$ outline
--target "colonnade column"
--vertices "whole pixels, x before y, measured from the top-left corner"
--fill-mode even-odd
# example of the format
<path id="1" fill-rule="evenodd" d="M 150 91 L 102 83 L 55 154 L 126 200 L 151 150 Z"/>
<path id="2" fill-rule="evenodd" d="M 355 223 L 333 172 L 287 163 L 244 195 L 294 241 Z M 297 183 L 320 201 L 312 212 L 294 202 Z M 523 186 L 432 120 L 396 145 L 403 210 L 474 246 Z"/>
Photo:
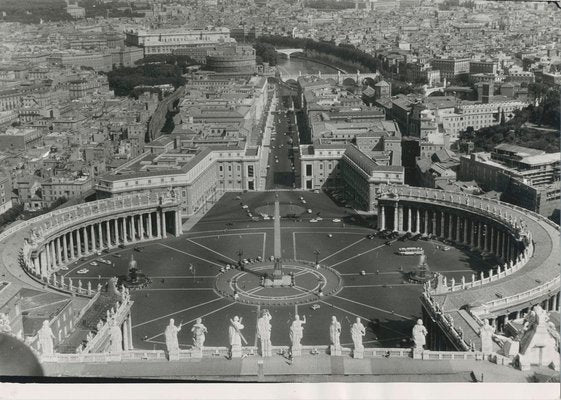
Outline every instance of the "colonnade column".
<path id="1" fill-rule="evenodd" d="M 136 217 L 137 216 L 133 215 L 131 217 L 131 239 L 133 243 L 136 242 L 136 232 L 135 221 Z"/>
<path id="2" fill-rule="evenodd" d="M 436 235 L 436 213 L 433 209 L 432 214 L 432 227 L 431 225 L 432 234 Z"/>
<path id="3" fill-rule="evenodd" d="M 425 209 L 424 212 L 424 232 L 422 233 L 427 234 L 428 232 L 428 209 Z"/>
<path id="4" fill-rule="evenodd" d="M 480 222 L 478 224 L 478 239 L 477 241 L 478 245 L 478 249 L 483 250 L 483 224 L 484 223 Z"/>
<path id="5" fill-rule="evenodd" d="M 453 239 L 453 216 L 452 214 L 448 214 L 448 240 L 452 241 Z"/>
<path id="6" fill-rule="evenodd" d="M 111 240 L 110 221 L 108 220 L 106 221 L 105 221 L 106 239 L 106 246 L 108 249 L 111 248 L 112 241 Z"/>
<path id="7" fill-rule="evenodd" d="M 122 236 L 123 242 L 124 244 L 128 244 L 127 231 L 127 217 L 123 217 L 121 227 L 122 225 Z"/>
<path id="8" fill-rule="evenodd" d="M 157 234 L 156 238 L 161 238 L 162 236 L 161 218 L 160 213 L 159 211 L 156 211 L 156 216 Z"/>
<path id="9" fill-rule="evenodd" d="M 68 246 L 67 241 L 68 241 L 67 237 L 67 233 L 62 236 L 63 249 L 64 257 L 64 261 L 67 262 L 68 262 L 69 258 L 68 250 Z"/>
<path id="10" fill-rule="evenodd" d="M 82 227 L 84 238 L 83 236 L 84 246 L 84 252 L 86 255 L 90 253 L 91 250 L 89 246 L 89 238 L 88 231 L 87 227 Z"/>
<path id="11" fill-rule="evenodd" d="M 456 242 L 460 243 L 461 241 L 461 228 L 460 223 L 461 225 L 461 219 L 460 215 L 456 215 L 456 236 L 455 238 Z"/>
<path id="12" fill-rule="evenodd" d="M 70 255 L 72 260 L 76 259 L 75 258 L 74 238 L 74 236 L 73 231 L 72 231 L 70 232 L 69 233 L 69 237 Z"/>
<path id="13" fill-rule="evenodd" d="M 139 231 L 140 239 L 143 240 L 144 240 L 144 214 L 140 214 L 139 217 Z"/>
<path id="14" fill-rule="evenodd" d="M 176 236 L 178 236 L 182 234 L 183 232 L 182 227 L 181 210 L 179 207 L 175 213 L 176 219 Z"/>
<path id="15" fill-rule="evenodd" d="M 495 246 L 496 242 L 495 239 L 495 230 L 494 226 L 491 226 L 491 240 L 490 249 L 491 253 L 496 254 Z"/>
<path id="16" fill-rule="evenodd" d="M 53 243 L 55 250 L 56 259 L 56 263 L 58 266 L 62 265 L 62 259 L 60 241 L 60 237 L 53 239 Z"/>
<path id="17" fill-rule="evenodd" d="M 404 210 L 403 206 L 399 206 L 398 204 L 398 231 L 404 231 Z"/>
<path id="18" fill-rule="evenodd" d="M 444 239 L 445 237 L 445 213 L 442 211 L 439 212 L 440 216 L 440 232 L 439 236 Z"/>
<path id="19" fill-rule="evenodd" d="M 463 221 L 463 230 L 464 232 L 463 243 L 467 245 L 468 243 L 469 245 L 468 230 L 468 221 L 464 216 Z"/>
<path id="20" fill-rule="evenodd" d="M 101 221 L 97 224 L 98 230 L 99 244 L 99 248 L 100 250 L 104 248 L 103 231 L 102 223 Z"/>
<path id="21" fill-rule="evenodd" d="M 420 211 L 417 207 L 416 212 L 416 232 L 417 234 L 420 233 Z"/>
<path id="22" fill-rule="evenodd" d="M 78 259 L 82 257 L 81 240 L 80 229 L 79 227 L 76 231 L 76 235 L 77 255 Z"/>
<path id="23" fill-rule="evenodd" d="M 413 209 L 410 207 L 408 207 L 407 212 L 407 231 L 411 233 L 413 232 L 412 225 L 412 214 L 411 216 Z"/>
<path id="24" fill-rule="evenodd" d="M 152 218 L 152 217 L 152 212 L 148 213 L 148 233 L 148 237 L 149 239 L 153 238 Z"/>
<path id="25" fill-rule="evenodd" d="M 509 235 L 507 238 L 507 261 L 510 261 L 512 259 L 511 254 L 511 240 Z"/>
<path id="26" fill-rule="evenodd" d="M 167 234 L 166 219 L 166 215 L 165 211 L 162 210 L 162 214 L 161 218 L 162 224 L 162 236 L 163 238 L 167 238 Z"/>
<path id="27" fill-rule="evenodd" d="M 50 271 L 51 267 L 51 260 L 50 247 L 48 242 L 45 246 L 46 252 L 46 266 L 47 271 Z"/>
<path id="28" fill-rule="evenodd" d="M 92 224 L 90 225 L 91 241 L 91 250 L 94 252 L 98 251 L 97 250 L 97 245 L 96 241 L 95 228 L 94 224 Z"/>
<path id="29" fill-rule="evenodd" d="M 471 226 L 471 247 L 476 248 L 477 246 L 475 228 L 476 230 L 476 222 L 473 220 L 472 219 Z"/>

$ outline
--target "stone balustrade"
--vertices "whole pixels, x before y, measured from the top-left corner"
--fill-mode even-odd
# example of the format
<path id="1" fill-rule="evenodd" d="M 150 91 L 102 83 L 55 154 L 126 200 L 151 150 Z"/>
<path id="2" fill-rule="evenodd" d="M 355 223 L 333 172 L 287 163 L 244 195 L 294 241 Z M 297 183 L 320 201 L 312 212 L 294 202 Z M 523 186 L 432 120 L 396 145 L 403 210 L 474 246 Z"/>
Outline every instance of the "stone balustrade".
<path id="1" fill-rule="evenodd" d="M 513 274 L 525 266 L 530 258 L 532 253 L 529 248 L 526 248 L 523 254 L 518 257 L 516 262 L 505 263 L 503 266 L 498 265 L 496 273 L 493 268 L 485 272 L 481 271 L 479 275 L 479 279 L 476 279 L 476 275 L 472 273 L 470 281 L 467 281 L 463 275 L 459 284 L 452 278 L 449 283 L 445 277 L 444 280 L 444 284 L 437 289 L 429 289 L 434 293 L 442 293 L 458 291 L 482 286 Z"/>

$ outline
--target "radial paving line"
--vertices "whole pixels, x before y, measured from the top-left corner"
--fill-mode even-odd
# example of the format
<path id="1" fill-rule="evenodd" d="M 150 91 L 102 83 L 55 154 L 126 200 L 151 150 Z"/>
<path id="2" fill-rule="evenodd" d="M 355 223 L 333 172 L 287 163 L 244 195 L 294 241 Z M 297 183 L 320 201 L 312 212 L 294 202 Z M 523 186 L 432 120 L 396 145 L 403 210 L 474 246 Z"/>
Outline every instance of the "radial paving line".
<path id="1" fill-rule="evenodd" d="M 362 238 L 357 241 L 335 252 L 320 260 L 318 261 L 321 262 L 322 262 L 345 250 L 365 240 L 365 238 Z"/>
<path id="2" fill-rule="evenodd" d="M 178 249 L 164 244 L 163 243 L 159 243 L 159 245 L 176 251 L 187 255 L 201 260 L 210 264 L 212 264 L 216 266 L 220 267 L 223 266 L 219 264 L 212 261 L 207 260 L 198 256 L 194 255 Z"/>
<path id="3" fill-rule="evenodd" d="M 195 321 L 196 321 L 197 318 L 202 318 L 208 316 L 224 309 L 231 306 L 236 303 L 231 303 L 224 306 L 210 312 L 197 317 L 189 321 L 182 323 L 182 326 L 185 325 L 189 324 Z M 162 332 L 158 334 L 147 339 L 146 341 L 151 340 L 155 338 L 164 334 L 166 332 Z"/>
<path id="4" fill-rule="evenodd" d="M 334 264 L 330 265 L 331 268 L 353 259 L 359 257 L 363 255 L 379 249 L 385 246 L 386 245 L 380 245 L 364 252 L 360 253 Z"/>
<path id="5" fill-rule="evenodd" d="M 145 291 L 195 291 L 210 290 L 214 290 L 214 288 L 146 288 L 142 290 Z"/>
<path id="6" fill-rule="evenodd" d="M 220 297 L 215 299 L 195 305 L 181 310 L 176 311 L 172 313 L 147 321 L 131 326 L 134 328 L 165 318 L 176 314 L 196 308 L 205 305 L 218 301 L 223 299 Z"/>
<path id="7" fill-rule="evenodd" d="M 235 263 L 237 261 L 229 257 L 210 248 L 201 244 L 197 243 L 190 239 L 186 239 L 186 241 L 194 244 L 203 248 L 227 259 Z"/>
<path id="8" fill-rule="evenodd" d="M 377 307 L 372 306 L 362 303 L 352 300 L 336 295 L 333 296 L 333 297 L 344 300 L 350 302 L 369 308 L 379 311 L 398 316 L 407 320 L 409 320 L 412 318 L 404 316 L 400 314 L 382 309 Z"/>

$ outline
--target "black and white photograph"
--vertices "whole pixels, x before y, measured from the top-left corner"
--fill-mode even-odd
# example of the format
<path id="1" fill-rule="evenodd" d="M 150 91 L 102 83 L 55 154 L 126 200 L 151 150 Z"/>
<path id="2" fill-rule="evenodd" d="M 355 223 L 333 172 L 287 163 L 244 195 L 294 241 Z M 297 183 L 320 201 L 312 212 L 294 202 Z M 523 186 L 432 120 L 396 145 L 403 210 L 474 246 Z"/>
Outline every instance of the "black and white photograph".
<path id="1" fill-rule="evenodd" d="M 273 399 L 558 399 L 560 394 L 561 1 L 489 0 L 0 0 L 0 399 L 110 399 L 114 398 Z"/>

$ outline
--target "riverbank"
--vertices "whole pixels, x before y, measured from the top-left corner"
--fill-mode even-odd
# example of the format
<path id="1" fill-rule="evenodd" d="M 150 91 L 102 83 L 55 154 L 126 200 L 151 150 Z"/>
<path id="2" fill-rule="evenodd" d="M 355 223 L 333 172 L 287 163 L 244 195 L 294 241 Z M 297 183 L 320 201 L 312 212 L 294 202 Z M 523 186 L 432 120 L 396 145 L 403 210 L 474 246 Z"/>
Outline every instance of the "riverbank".
<path id="1" fill-rule="evenodd" d="M 319 64 L 335 69 L 335 70 L 340 72 L 343 74 L 347 74 L 347 72 L 345 69 L 341 68 L 338 66 L 327 62 L 316 58 L 299 55 L 295 55 L 290 57 L 293 59 L 299 59 Z"/>

